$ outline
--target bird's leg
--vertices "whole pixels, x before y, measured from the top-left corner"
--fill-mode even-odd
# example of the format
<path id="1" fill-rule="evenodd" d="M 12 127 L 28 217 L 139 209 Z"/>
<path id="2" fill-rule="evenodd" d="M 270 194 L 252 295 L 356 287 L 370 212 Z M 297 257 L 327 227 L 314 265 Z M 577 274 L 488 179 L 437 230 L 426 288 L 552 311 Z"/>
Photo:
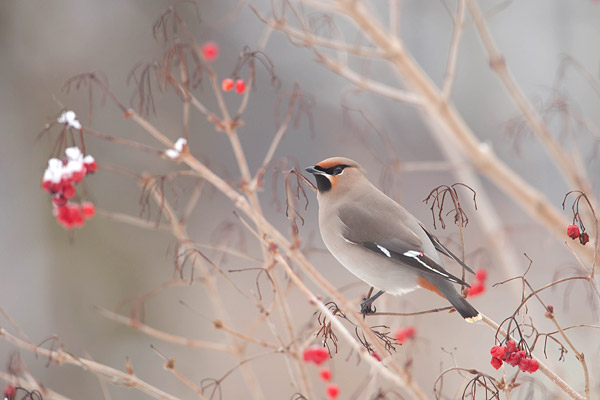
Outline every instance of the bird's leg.
<path id="1" fill-rule="evenodd" d="M 360 311 L 364 318 L 367 314 L 373 314 L 376 312 L 376 308 L 372 307 L 371 308 L 373 302 L 385 292 L 383 291 L 378 291 L 375 295 L 371 296 L 371 295 L 373 291 L 373 287 L 372 286 L 368 294 L 367 298 L 363 298 L 363 300 L 361 304 L 361 309 Z"/>

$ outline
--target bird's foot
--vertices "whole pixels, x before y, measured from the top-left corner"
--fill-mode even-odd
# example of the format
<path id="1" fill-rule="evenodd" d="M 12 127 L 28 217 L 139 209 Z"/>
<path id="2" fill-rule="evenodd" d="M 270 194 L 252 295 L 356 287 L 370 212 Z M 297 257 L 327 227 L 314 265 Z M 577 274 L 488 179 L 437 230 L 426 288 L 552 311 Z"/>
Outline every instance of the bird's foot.
<path id="1" fill-rule="evenodd" d="M 372 307 L 372 303 L 373 303 L 375 299 L 373 298 L 363 298 L 360 307 L 360 311 L 363 316 L 363 318 L 367 315 L 374 314 L 376 311 L 376 307 Z"/>

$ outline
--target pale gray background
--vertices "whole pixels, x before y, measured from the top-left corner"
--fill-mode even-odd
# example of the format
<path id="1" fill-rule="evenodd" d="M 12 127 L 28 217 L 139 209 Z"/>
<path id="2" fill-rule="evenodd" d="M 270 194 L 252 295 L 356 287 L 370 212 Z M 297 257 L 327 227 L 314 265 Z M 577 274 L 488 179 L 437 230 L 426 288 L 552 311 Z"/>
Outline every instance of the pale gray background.
<path id="1" fill-rule="evenodd" d="M 66 79 L 82 71 L 103 70 L 109 78 L 112 90 L 127 103 L 132 89 L 125 86 L 125 77 L 136 62 L 160 57 L 162 45 L 151 37 L 152 22 L 171 2 L 133 0 L 119 1 L 44 1 L 24 0 L 0 2 L 0 120 L 2 124 L 0 152 L 0 241 L 1 267 L 0 304 L 35 342 L 57 333 L 70 351 L 122 369 L 128 355 L 138 376 L 185 399 L 193 394 L 162 368 L 162 361 L 149 348 L 151 342 L 178 361 L 177 366 L 196 382 L 205 377 L 217 377 L 232 364 L 215 353 L 188 350 L 163 344 L 107 320 L 93 311 L 94 305 L 113 309 L 120 300 L 145 292 L 171 277 L 170 236 L 95 218 L 71 238 L 52 218 L 49 196 L 38 187 L 52 145 L 49 139 L 34 143 L 37 132 L 60 110 L 51 97 L 55 94 L 86 121 L 87 99 L 82 95 L 67 96 L 58 91 Z M 490 21 L 490 28 L 526 94 L 547 97 L 563 54 L 571 55 L 597 76 L 600 59 L 600 3 L 584 0 L 560 1 L 518 0 Z M 523 139 L 518 156 L 503 124 L 517 113 L 488 64 L 478 40 L 469 27 L 462 44 L 454 93 L 455 105 L 478 136 L 487 141 L 499 155 L 558 206 L 568 188 L 532 139 Z M 286 136 L 276 155 L 295 157 L 303 167 L 331 155 L 346 155 L 362 162 L 376 181 L 381 169 L 343 124 L 340 100 L 348 84 L 313 62 L 309 51 L 292 47 L 282 35 L 275 32 L 267 48 L 285 90 L 296 82 L 316 98 L 314 139 L 305 122 Z M 427 391 L 439 369 L 438 349 L 457 350 L 459 364 L 493 372 L 487 361 L 492 337 L 487 327 L 467 327 L 456 316 L 429 317 L 399 323 L 414 323 L 422 337 L 416 348 L 415 374 Z M 440 1 L 403 1 L 401 31 L 409 49 L 437 83 L 442 82 L 452 24 Z M 537 286 L 549 281 L 556 270 L 574 264 L 571 256 L 484 179 L 488 188 L 513 236 L 516 254 L 526 253 L 536 261 L 532 276 Z M 214 68 L 228 76 L 243 45 L 255 45 L 264 27 L 246 6 L 234 24 L 215 26 L 214 21 L 223 16 L 234 3 L 200 1 L 201 25 L 188 18 L 199 41 L 214 39 L 221 45 L 221 56 Z M 437 160 L 441 157 L 416 113 L 407 106 L 362 97 L 375 119 L 392 135 L 396 153 L 405 161 Z M 204 297 L 198 287 L 173 290 L 147 307 L 147 319 L 153 326 L 189 337 L 220 338 L 205 321 L 182 309 L 177 300 L 183 299 L 201 308 Z M 269 87 L 267 74 L 259 72 L 257 100 L 249 106 L 240 135 L 253 169 L 258 166 L 274 130 L 273 106 L 278 92 Z M 27 365 L 41 382 L 71 398 L 101 399 L 97 378 L 74 367 L 45 366 L 45 362 L 23 352 Z M 130 182 L 106 173 L 90 177 L 87 187 L 100 208 L 137 214 L 139 189 Z M 198 115 L 193 116 L 192 149 L 238 179 L 227 142 Z M 398 180 L 405 205 L 431 227 L 427 206 L 420 202 L 434 185 L 453 182 L 451 175 L 435 173 L 403 174 Z M 98 161 L 156 173 L 170 169 L 169 165 L 106 143 L 92 140 L 87 144 Z M 97 109 L 93 129 L 153 144 L 135 125 L 123 121 L 119 111 L 111 104 Z M 223 219 L 233 221 L 231 204 L 215 201 L 211 208 L 197 213 L 191 232 L 203 241 Z M 498 289 L 472 302 L 496 320 L 504 318 L 518 301 L 514 290 Z M 152 120 L 173 139 L 181 135 L 179 104 L 171 92 L 157 103 L 159 117 Z M 597 118 L 598 97 L 579 77 L 568 81 L 580 108 Z M 331 258 L 319 255 L 313 260 L 338 287 L 356 281 Z M 302 237 L 316 233 L 316 202 L 312 196 Z M 291 391 L 276 379 L 264 389 L 270 398 L 289 398 Z M 425 294 L 412 294 L 406 300 L 412 309 L 441 303 Z M 245 391 L 236 375 L 226 387 L 224 398 L 244 398 Z M 137 392 L 111 387 L 113 399 L 146 398 Z M 285 216 L 273 206 L 265 209 L 278 226 L 286 228 Z M 589 320 L 590 311 L 571 305 L 572 321 Z M 467 249 L 478 248 L 476 226 L 467 231 Z M 576 362 L 571 365 L 565 377 L 578 383 L 581 373 Z M 14 347 L 0 340 L 0 360 L 7 360 Z M 597 181 L 598 162 L 585 154 L 589 172 Z M 296 317 L 298 321 L 310 321 L 312 309 L 304 306 Z M 507 278 L 503 272 L 490 269 L 491 282 Z M 588 357 L 593 374 L 598 375 L 598 357 Z M 196 94 L 213 107 L 207 89 Z M 357 380 L 337 383 L 354 389 Z M 262 199 L 269 205 L 269 182 Z M 590 331 L 573 335 L 577 341 L 589 335 Z M 293 296 L 300 306 L 306 304 L 302 296 Z M 266 358 L 257 365 L 274 368 Z M 259 7 L 266 11 L 269 2 L 260 0 Z M 481 6 L 487 9 L 496 3 L 486 1 Z M 313 243 L 323 247 L 317 234 Z M 580 296 L 574 304 L 586 304 Z M 562 297 L 562 290 L 552 295 Z"/>

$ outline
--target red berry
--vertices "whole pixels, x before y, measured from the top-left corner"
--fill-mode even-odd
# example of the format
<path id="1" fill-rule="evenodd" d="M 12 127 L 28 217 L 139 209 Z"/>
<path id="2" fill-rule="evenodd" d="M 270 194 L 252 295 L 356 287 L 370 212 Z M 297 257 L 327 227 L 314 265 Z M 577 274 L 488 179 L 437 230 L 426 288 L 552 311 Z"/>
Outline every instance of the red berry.
<path id="1" fill-rule="evenodd" d="M 87 219 L 92 218 L 95 214 L 95 207 L 93 203 L 89 202 L 83 202 L 81 205 L 81 209 L 84 217 Z"/>
<path id="2" fill-rule="evenodd" d="M 303 358 L 305 362 L 312 362 L 316 364 L 316 365 L 320 365 L 329 359 L 329 355 L 328 351 L 324 348 L 319 346 L 314 345 L 304 350 Z"/>
<path id="3" fill-rule="evenodd" d="M 43 190 L 49 193 L 53 193 L 52 192 L 53 183 L 50 181 L 42 181 L 42 185 L 41 185 Z"/>
<path id="4" fill-rule="evenodd" d="M 327 395 L 330 399 L 334 399 L 338 397 L 339 393 L 339 389 L 338 385 L 334 384 L 329 384 L 326 388 Z"/>
<path id="5" fill-rule="evenodd" d="M 80 227 L 84 225 L 84 218 L 80 208 L 79 205 L 75 204 L 71 204 L 69 208 L 70 216 L 72 223 L 73 227 Z"/>
<path id="6" fill-rule="evenodd" d="M 513 366 L 517 366 L 519 363 L 521 359 L 521 357 L 519 353 L 517 352 L 515 352 L 510 354 L 506 361 L 509 365 Z"/>
<path id="7" fill-rule="evenodd" d="M 507 354 L 506 349 L 507 351 L 506 347 L 502 346 L 498 346 L 495 352 L 496 353 L 492 355 L 502 360 L 504 360 L 505 359 Z"/>
<path id="8" fill-rule="evenodd" d="M 491 364 L 496 370 L 500 368 L 502 366 L 503 362 L 499 358 L 493 357 L 491 360 Z"/>
<path id="9" fill-rule="evenodd" d="M 64 227 L 68 229 L 72 228 L 72 220 L 70 212 L 70 208 L 69 205 L 62 205 L 64 206 L 60 206 L 55 209 L 55 213 L 57 218 L 57 222 L 63 226 Z"/>
<path id="10" fill-rule="evenodd" d="M 485 286 L 482 281 L 478 281 L 477 283 L 472 284 L 470 289 L 469 290 L 467 297 L 473 297 L 481 294 L 485 292 Z"/>
<path id="11" fill-rule="evenodd" d="M 96 172 L 98 167 L 97 166 L 97 162 L 95 161 L 91 161 L 93 162 L 85 163 L 84 165 L 85 169 L 85 173 L 88 174 Z"/>
<path id="12" fill-rule="evenodd" d="M 61 194 L 54 194 L 52 198 L 54 204 L 59 207 L 64 206 L 67 202 L 67 198 Z"/>
<path id="13" fill-rule="evenodd" d="M 580 235 L 580 231 L 578 226 L 573 224 L 572 224 L 567 227 L 567 234 L 572 240 L 577 239 Z"/>
<path id="14" fill-rule="evenodd" d="M 539 367 L 539 364 L 537 360 L 533 359 L 531 359 L 528 371 L 529 373 L 533 373 L 537 371 Z"/>
<path id="15" fill-rule="evenodd" d="M 526 372 L 529 370 L 530 366 L 530 362 L 532 361 L 530 358 L 524 357 L 519 362 L 518 366 L 520 370 Z"/>
<path id="16" fill-rule="evenodd" d="M 515 341 L 511 339 L 506 342 L 506 346 L 509 353 L 512 353 L 517 351 L 517 345 Z"/>
<path id="17" fill-rule="evenodd" d="M 13 400 L 15 398 L 16 394 L 16 388 L 12 385 L 6 385 L 4 389 L 4 395 L 5 399 L 9 400 Z"/>
<path id="18" fill-rule="evenodd" d="M 85 166 L 83 166 L 82 170 L 73 172 L 72 177 L 73 181 L 77 183 L 81 182 L 86 173 L 87 170 Z"/>
<path id="19" fill-rule="evenodd" d="M 397 341 L 399 343 L 404 343 L 406 340 L 411 339 L 415 336 L 416 332 L 415 328 L 412 326 L 410 326 L 403 329 L 399 329 L 395 332 L 394 337 Z"/>
<path id="20" fill-rule="evenodd" d="M 228 91 L 232 90 L 234 86 L 234 82 L 233 79 L 229 78 L 222 80 L 222 90 L 227 92 Z"/>
<path id="21" fill-rule="evenodd" d="M 478 269 L 475 274 L 476 279 L 480 282 L 484 282 L 487 278 L 487 271 L 484 269 Z"/>
<path id="22" fill-rule="evenodd" d="M 377 361 L 381 361 L 381 359 L 379 355 L 374 351 L 372 351 L 371 354 L 371 356 L 375 358 Z"/>
<path id="23" fill-rule="evenodd" d="M 329 368 L 323 368 L 322 370 L 321 368 L 320 375 L 321 379 L 325 381 L 330 381 L 332 376 L 331 372 Z"/>
<path id="24" fill-rule="evenodd" d="M 587 232 L 583 232 L 579 237 L 579 240 L 582 245 L 584 245 L 589 242 L 589 236 Z"/>
<path id="25" fill-rule="evenodd" d="M 218 58 L 219 54 L 219 47 L 216 43 L 212 41 L 205 42 L 202 48 L 202 53 L 206 61 L 209 62 L 215 61 Z"/>
<path id="26" fill-rule="evenodd" d="M 65 184 L 62 189 L 62 195 L 67 199 L 72 199 L 75 195 L 75 190 L 74 186 L 71 183 Z"/>
<path id="27" fill-rule="evenodd" d="M 245 90 L 245 83 L 242 79 L 238 79 L 235 84 L 235 88 L 237 93 L 240 94 L 244 92 Z"/>

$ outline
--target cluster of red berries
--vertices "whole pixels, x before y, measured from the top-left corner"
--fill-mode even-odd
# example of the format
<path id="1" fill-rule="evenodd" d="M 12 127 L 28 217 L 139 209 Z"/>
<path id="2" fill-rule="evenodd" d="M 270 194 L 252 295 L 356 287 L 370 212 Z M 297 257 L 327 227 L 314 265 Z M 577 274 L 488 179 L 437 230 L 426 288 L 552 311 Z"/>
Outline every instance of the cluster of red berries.
<path id="1" fill-rule="evenodd" d="M 212 41 L 208 41 L 203 44 L 202 49 L 202 54 L 206 62 L 212 62 L 216 61 L 219 55 L 219 48 L 218 44 Z M 235 89 L 238 94 L 242 94 L 245 91 L 246 87 L 244 80 L 240 79 L 235 80 L 231 78 L 227 78 L 222 81 L 221 86 L 222 90 L 226 92 L 230 91 L 235 88 Z"/>
<path id="2" fill-rule="evenodd" d="M 235 87 L 236 92 L 239 94 L 243 93 L 245 90 L 245 82 L 241 79 L 237 79 L 234 84 L 234 80 L 230 78 L 225 78 L 222 82 L 221 86 L 223 91 L 230 91 Z"/>
<path id="3" fill-rule="evenodd" d="M 65 159 L 51 158 L 48 162 L 48 166 L 44 173 L 42 180 L 42 186 L 43 190 L 51 194 L 54 208 L 53 213 L 57 218 L 58 223 L 68 229 L 70 229 L 83 226 L 85 220 L 94 216 L 95 212 L 95 207 L 91 202 L 73 203 L 70 200 L 74 198 L 76 194 L 75 184 L 79 183 L 89 174 L 94 173 L 97 169 L 97 163 L 91 155 L 84 156 L 77 146 L 65 149 Z"/>
<path id="4" fill-rule="evenodd" d="M 92 218 L 95 214 L 95 207 L 93 203 L 89 202 L 83 202 L 80 204 L 69 202 L 62 206 L 55 207 L 54 213 L 57 218 L 57 222 L 67 229 L 82 227 L 86 219 Z"/>
<path id="5" fill-rule="evenodd" d="M 326 362 L 330 357 L 328 352 L 325 348 L 315 345 L 313 345 L 304 350 L 303 356 L 304 362 L 311 362 L 319 366 Z M 334 383 L 330 383 L 332 378 L 332 374 L 330 368 L 325 367 L 320 370 L 319 377 L 325 382 L 329 382 L 326 388 L 326 393 L 329 399 L 335 399 L 338 397 L 340 390 L 338 385 Z"/>
<path id="6" fill-rule="evenodd" d="M 526 372 L 533 373 L 537 371 L 539 367 L 538 361 L 534 359 L 523 350 L 519 349 L 515 341 L 511 339 L 506 341 L 506 346 L 493 346 L 490 351 L 491 355 L 492 355 L 491 364 L 495 369 L 499 369 L 503 364 L 503 362 L 512 366 L 518 366 L 521 371 Z"/>
<path id="7" fill-rule="evenodd" d="M 574 240 L 578 238 L 582 245 L 584 245 L 589 242 L 589 237 L 588 233 L 584 231 L 580 233 L 580 230 L 578 226 L 574 224 L 572 224 L 567 227 L 567 236 Z"/>
<path id="8" fill-rule="evenodd" d="M 393 337 L 396 339 L 397 343 L 402 344 L 408 340 L 414 338 L 416 333 L 416 329 L 412 326 L 407 326 L 409 327 L 397 329 Z"/>
<path id="9" fill-rule="evenodd" d="M 478 269 L 475 274 L 476 282 L 471 284 L 471 287 L 468 292 L 467 297 L 473 297 L 484 293 L 486 288 L 485 286 L 485 282 L 487 278 L 487 271 L 484 269 Z"/>

